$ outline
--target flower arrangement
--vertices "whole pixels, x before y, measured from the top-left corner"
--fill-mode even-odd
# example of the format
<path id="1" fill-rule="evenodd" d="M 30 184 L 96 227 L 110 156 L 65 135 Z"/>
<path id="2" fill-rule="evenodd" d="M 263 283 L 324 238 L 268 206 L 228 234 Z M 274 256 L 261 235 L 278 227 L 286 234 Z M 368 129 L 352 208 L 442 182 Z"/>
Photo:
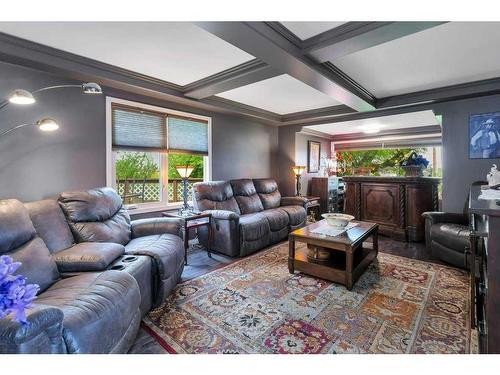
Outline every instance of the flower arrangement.
<path id="1" fill-rule="evenodd" d="M 424 168 L 425 168 L 429 165 L 429 161 L 422 155 L 417 155 L 417 153 L 416 152 L 412 152 L 409 157 L 401 162 L 401 166 L 420 166 Z"/>
<path id="2" fill-rule="evenodd" d="M 31 303 L 36 297 L 39 287 L 37 284 L 26 284 L 26 278 L 21 275 L 14 275 L 14 273 L 22 264 L 18 262 L 14 262 L 9 256 L 4 255 L 0 257 L 0 319 L 3 318 L 12 313 L 14 320 L 23 324 L 27 324 L 25 309 L 29 307 Z"/>
<path id="3" fill-rule="evenodd" d="M 407 176 L 423 176 L 423 169 L 427 168 L 429 162 L 423 155 L 419 155 L 413 151 L 407 159 L 403 160 L 399 165 L 404 169 Z"/>

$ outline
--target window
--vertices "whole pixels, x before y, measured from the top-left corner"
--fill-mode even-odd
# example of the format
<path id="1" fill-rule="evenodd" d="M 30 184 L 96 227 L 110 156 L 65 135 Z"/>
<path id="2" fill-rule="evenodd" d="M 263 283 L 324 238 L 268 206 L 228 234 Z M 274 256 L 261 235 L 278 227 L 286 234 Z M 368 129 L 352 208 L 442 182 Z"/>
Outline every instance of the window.
<path id="1" fill-rule="evenodd" d="M 189 189 L 188 200 L 191 200 L 191 187 L 194 182 L 210 180 L 210 118 L 107 97 L 107 145 L 108 149 L 107 164 L 107 184 L 115 189 L 129 208 L 144 212 L 179 204 L 183 200 L 181 179 L 175 167 L 188 164 L 195 167 L 188 181 Z"/>
<path id="2" fill-rule="evenodd" d="M 339 175 L 348 175 L 355 174 L 368 175 L 391 176 L 404 175 L 404 171 L 399 166 L 400 162 L 408 157 L 414 151 L 422 155 L 429 161 L 429 165 L 424 172 L 424 176 L 441 177 L 442 175 L 441 146 L 429 146 L 427 147 L 405 148 L 381 149 L 342 151 L 336 152 L 336 161 Z"/>

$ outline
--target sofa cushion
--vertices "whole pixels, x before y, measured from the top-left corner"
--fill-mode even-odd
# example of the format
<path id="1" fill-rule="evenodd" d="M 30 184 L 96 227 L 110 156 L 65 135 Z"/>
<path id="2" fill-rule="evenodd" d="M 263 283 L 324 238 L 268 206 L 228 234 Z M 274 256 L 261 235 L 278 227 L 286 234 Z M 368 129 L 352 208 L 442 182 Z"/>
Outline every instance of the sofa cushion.
<path id="1" fill-rule="evenodd" d="M 272 179 L 254 179 L 253 182 L 260 199 L 264 208 L 266 209 L 276 208 L 280 206 L 281 199 L 281 195 L 278 189 L 276 181 Z"/>
<path id="2" fill-rule="evenodd" d="M 242 215 L 240 218 L 240 235 L 244 241 L 253 241 L 268 236 L 270 231 L 270 226 L 266 216 L 261 213 L 255 213 L 253 214 Z"/>
<path id="3" fill-rule="evenodd" d="M 458 224 L 450 223 L 438 223 L 431 226 L 431 230 L 430 231 L 432 240 L 446 246 L 446 247 L 451 248 L 463 253 L 466 247 L 470 247 L 470 237 L 469 239 L 470 230 L 467 226 Z"/>
<path id="4" fill-rule="evenodd" d="M 241 213 L 237 202 L 234 197 L 231 185 L 228 181 L 214 181 L 210 182 L 205 182 L 195 183 L 193 186 L 193 201 L 195 208 L 201 211 L 210 210 L 225 210 L 234 212 L 238 214 Z"/>
<path id="5" fill-rule="evenodd" d="M 305 223 L 307 215 L 304 207 L 291 205 L 292 206 L 283 206 L 278 209 L 285 211 L 288 215 L 290 221 L 289 222 L 290 226 L 294 227 L 303 223 Z"/>
<path id="6" fill-rule="evenodd" d="M 238 204 L 242 214 L 246 214 L 258 212 L 262 211 L 264 209 L 261 201 L 258 196 L 253 183 L 251 179 L 238 179 L 236 180 L 231 180 L 230 182 L 233 189 L 233 193 Z"/>
<path id="7" fill-rule="evenodd" d="M 71 247 L 74 243 L 74 239 L 70 228 L 66 220 L 64 213 L 56 200 L 42 200 L 24 204 L 28 210 L 31 219 L 38 234 L 43 240 L 51 253 L 54 253 Z"/>
<path id="8" fill-rule="evenodd" d="M 28 283 L 34 283 L 40 285 L 40 292 L 46 289 L 60 277 L 55 263 L 50 256 L 49 251 L 41 238 L 37 236 L 27 210 L 23 204 L 17 200 L 12 199 L 0 201 L 0 255 L 5 254 L 10 256 L 16 262 L 22 262 L 16 273 L 26 277 Z"/>
<path id="9" fill-rule="evenodd" d="M 65 214 L 75 238 L 76 242 L 113 242 L 125 245 L 131 238 L 130 219 L 128 212 L 122 206 L 121 199 L 113 189 L 109 188 L 99 188 L 86 191 L 60 193 L 59 202 Z"/>
<path id="10" fill-rule="evenodd" d="M 15 249 L 32 239 L 36 236 L 36 231 L 30 219 L 28 212 L 24 206 L 20 201 L 14 199 L 0 200 L 0 255 Z"/>
<path id="11" fill-rule="evenodd" d="M 84 242 L 75 245 L 67 249 L 54 254 L 53 257 L 57 265 L 60 272 L 74 272 L 97 271 L 105 270 L 112 262 L 125 252 L 124 246 L 116 243 L 103 243 Z"/>
<path id="12" fill-rule="evenodd" d="M 270 210 L 265 210 L 260 213 L 265 216 L 270 226 L 270 230 L 274 232 L 279 231 L 285 228 L 287 228 L 290 220 L 288 214 L 284 211 L 280 209 L 268 209 Z"/>
<path id="13" fill-rule="evenodd" d="M 60 280 L 39 297 L 37 302 L 61 309 L 64 313 L 63 326 L 63 336 L 68 353 L 107 353 L 116 351 L 116 346 L 121 343 L 125 335 L 134 337 L 139 327 L 140 319 L 140 292 L 136 280 L 126 272 L 114 271 L 108 271 L 101 273 L 88 273 Z"/>
<path id="14" fill-rule="evenodd" d="M 58 280 L 60 276 L 55 262 L 51 257 L 50 253 L 42 239 L 38 236 L 14 250 L 8 254 L 16 262 L 20 262 L 23 264 L 17 269 L 16 273 L 25 276 L 27 279 L 27 283 L 32 283 L 37 284 L 41 287 L 39 293 L 45 290 Z"/>

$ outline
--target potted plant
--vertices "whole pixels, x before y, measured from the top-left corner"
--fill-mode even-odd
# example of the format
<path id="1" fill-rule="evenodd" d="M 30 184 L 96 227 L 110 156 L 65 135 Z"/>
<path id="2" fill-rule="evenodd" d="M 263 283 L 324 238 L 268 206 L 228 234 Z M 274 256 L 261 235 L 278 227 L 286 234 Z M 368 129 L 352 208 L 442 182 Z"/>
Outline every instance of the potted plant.
<path id="1" fill-rule="evenodd" d="M 403 160 L 400 164 L 405 173 L 405 176 L 409 176 L 413 177 L 418 176 L 423 176 L 423 170 L 429 165 L 429 161 L 422 155 L 418 155 L 414 150 L 407 159 Z"/>

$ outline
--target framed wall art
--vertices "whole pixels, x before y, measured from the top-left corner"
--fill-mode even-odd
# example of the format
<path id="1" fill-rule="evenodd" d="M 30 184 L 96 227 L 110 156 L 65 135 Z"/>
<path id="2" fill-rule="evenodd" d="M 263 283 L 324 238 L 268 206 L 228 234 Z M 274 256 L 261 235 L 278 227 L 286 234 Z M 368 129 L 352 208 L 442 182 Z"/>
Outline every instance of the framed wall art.
<path id="1" fill-rule="evenodd" d="M 312 141 L 308 141 L 308 149 L 307 168 L 307 172 L 310 173 L 318 173 L 319 171 L 320 166 L 321 144 L 320 142 Z"/>
<path id="2" fill-rule="evenodd" d="M 500 158 L 500 112 L 493 112 L 495 113 L 474 114 L 469 117 L 469 159 L 483 159 Z"/>

